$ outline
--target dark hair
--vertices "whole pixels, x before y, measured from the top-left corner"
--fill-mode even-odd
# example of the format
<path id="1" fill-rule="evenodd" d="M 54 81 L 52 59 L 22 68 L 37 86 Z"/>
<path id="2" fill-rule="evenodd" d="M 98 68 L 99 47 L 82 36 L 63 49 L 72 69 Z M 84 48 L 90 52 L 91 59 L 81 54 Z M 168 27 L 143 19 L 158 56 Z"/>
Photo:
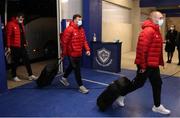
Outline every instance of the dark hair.
<path id="1" fill-rule="evenodd" d="M 16 17 L 20 17 L 20 16 L 24 17 L 24 14 L 20 12 L 19 11 L 16 15 Z"/>
<path id="2" fill-rule="evenodd" d="M 73 19 L 74 21 L 77 17 L 81 18 L 82 16 L 78 14 L 76 14 L 73 16 Z"/>

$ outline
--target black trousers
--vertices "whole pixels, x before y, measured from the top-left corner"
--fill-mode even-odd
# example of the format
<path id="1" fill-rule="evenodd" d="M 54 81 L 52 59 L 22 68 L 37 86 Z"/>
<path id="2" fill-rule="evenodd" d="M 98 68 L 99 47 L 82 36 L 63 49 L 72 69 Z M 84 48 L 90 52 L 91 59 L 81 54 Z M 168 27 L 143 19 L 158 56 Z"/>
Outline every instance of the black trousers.
<path id="1" fill-rule="evenodd" d="M 29 77 L 30 76 L 32 75 L 32 71 L 29 59 L 27 52 L 25 48 L 19 48 L 11 47 L 12 62 L 12 77 L 16 77 L 17 75 L 16 71 L 19 64 L 20 59 L 22 59 L 23 62 L 26 67 L 26 69 L 28 73 Z"/>
<path id="2" fill-rule="evenodd" d="M 81 57 L 71 57 L 67 58 L 69 59 L 69 65 L 67 69 L 66 69 L 63 77 L 67 78 L 70 74 L 72 71 L 73 69 L 74 71 L 75 76 L 78 86 L 82 86 L 83 85 L 81 77 L 81 73 L 80 66 Z"/>
<path id="3" fill-rule="evenodd" d="M 160 106 L 161 102 L 161 94 L 162 80 L 160 76 L 160 71 L 159 67 L 155 68 L 148 67 L 146 70 L 146 72 L 142 73 L 140 73 L 140 68 L 141 67 L 137 66 L 137 73 L 136 77 L 132 80 L 132 84 L 127 90 L 124 94 L 123 96 L 124 96 L 129 93 L 136 90 L 137 89 L 143 87 L 143 86 L 145 83 L 147 79 L 148 77 L 149 79 L 152 87 L 153 95 L 154 104 L 156 107 Z"/>
<path id="4" fill-rule="evenodd" d="M 177 49 L 178 53 L 178 54 L 179 64 L 180 62 L 180 45 Z"/>
<path id="5" fill-rule="evenodd" d="M 174 54 L 174 52 L 167 52 L 167 59 L 169 60 L 166 60 L 171 62 Z"/>

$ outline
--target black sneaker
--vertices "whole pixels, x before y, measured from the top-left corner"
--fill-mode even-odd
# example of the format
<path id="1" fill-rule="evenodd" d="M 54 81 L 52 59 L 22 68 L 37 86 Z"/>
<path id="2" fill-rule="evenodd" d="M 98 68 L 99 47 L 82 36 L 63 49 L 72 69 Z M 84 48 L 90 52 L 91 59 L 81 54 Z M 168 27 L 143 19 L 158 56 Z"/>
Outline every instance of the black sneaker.
<path id="1" fill-rule="evenodd" d="M 167 63 L 171 63 L 171 60 L 168 60 Z"/>

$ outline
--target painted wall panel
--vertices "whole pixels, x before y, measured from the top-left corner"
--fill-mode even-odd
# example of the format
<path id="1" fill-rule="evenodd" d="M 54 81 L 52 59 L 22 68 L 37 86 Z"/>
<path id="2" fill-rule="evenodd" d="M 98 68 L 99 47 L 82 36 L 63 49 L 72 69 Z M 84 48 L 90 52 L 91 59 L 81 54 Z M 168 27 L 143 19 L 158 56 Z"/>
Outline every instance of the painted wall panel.
<path id="1" fill-rule="evenodd" d="M 126 23 L 130 24 L 131 22 L 131 10 L 123 7 L 121 7 L 117 5 L 113 4 L 103 1 L 102 4 L 102 10 L 103 8 L 102 13 L 102 18 L 103 22 L 113 22 L 122 23 Z"/>
<path id="2" fill-rule="evenodd" d="M 113 42 L 118 39 L 122 42 L 122 53 L 125 53 L 131 51 L 132 35 L 132 26 L 131 24 L 117 23 L 107 23 L 103 22 L 102 31 L 102 36 L 103 42 Z"/>
<path id="3" fill-rule="evenodd" d="M 168 17 L 167 20 L 167 25 L 168 27 L 173 24 L 174 25 L 175 25 L 177 30 L 180 32 L 180 17 Z"/>
<path id="4" fill-rule="evenodd" d="M 122 45 L 122 53 L 128 52 L 131 51 L 132 39 L 132 31 L 131 14 L 131 10 L 124 7 L 119 6 L 108 2 L 103 1 L 103 5 L 102 20 L 102 41 L 105 42 L 113 42 L 117 40 L 119 40 L 123 42 Z"/>
<path id="5" fill-rule="evenodd" d="M 62 10 L 62 19 L 72 19 L 72 18 L 74 14 L 78 14 L 82 15 L 82 1 L 84 0 L 61 0 Z"/>
<path id="6" fill-rule="evenodd" d="M 132 8 L 133 4 L 132 6 L 133 3 L 132 0 L 105 0 L 103 1 L 107 1 L 121 6 L 129 8 Z"/>

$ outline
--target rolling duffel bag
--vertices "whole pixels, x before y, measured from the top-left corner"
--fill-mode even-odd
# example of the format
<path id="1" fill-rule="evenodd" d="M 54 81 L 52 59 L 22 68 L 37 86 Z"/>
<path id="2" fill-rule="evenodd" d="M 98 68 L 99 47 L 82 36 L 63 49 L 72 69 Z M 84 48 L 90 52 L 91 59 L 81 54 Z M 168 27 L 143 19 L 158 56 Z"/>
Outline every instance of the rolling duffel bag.
<path id="1" fill-rule="evenodd" d="M 128 78 L 124 77 L 122 77 L 119 79 L 114 81 L 101 93 L 97 99 L 97 105 L 101 111 L 104 111 L 113 104 L 114 101 L 120 96 L 125 94 L 126 93 L 126 89 L 131 86 L 131 82 Z"/>
<path id="2" fill-rule="evenodd" d="M 41 88 L 46 86 L 50 85 L 57 74 L 58 72 L 59 64 L 57 62 L 53 62 L 55 63 L 48 64 L 45 66 L 41 72 L 41 73 L 37 80 L 36 79 L 37 86 Z"/>

